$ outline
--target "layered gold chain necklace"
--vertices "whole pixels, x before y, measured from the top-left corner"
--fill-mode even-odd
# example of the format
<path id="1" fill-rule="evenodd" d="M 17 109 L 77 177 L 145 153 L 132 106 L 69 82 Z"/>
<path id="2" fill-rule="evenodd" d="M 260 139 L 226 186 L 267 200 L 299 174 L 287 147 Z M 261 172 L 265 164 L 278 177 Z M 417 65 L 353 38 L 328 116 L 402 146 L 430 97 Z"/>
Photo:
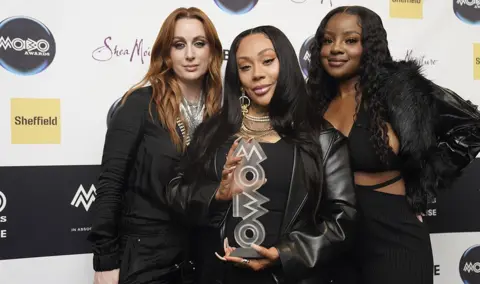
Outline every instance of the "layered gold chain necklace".
<path id="1" fill-rule="evenodd" d="M 250 115 L 247 113 L 248 114 L 244 114 L 244 119 L 242 122 L 241 128 L 240 129 L 240 133 L 242 136 L 256 139 L 276 133 L 275 132 L 275 131 L 269 122 L 270 122 L 270 119 L 268 115 L 266 116 L 258 117 Z M 267 125 L 267 127 L 259 129 L 255 129 L 248 125 L 248 124 L 252 124 L 254 123 L 265 124 Z"/>

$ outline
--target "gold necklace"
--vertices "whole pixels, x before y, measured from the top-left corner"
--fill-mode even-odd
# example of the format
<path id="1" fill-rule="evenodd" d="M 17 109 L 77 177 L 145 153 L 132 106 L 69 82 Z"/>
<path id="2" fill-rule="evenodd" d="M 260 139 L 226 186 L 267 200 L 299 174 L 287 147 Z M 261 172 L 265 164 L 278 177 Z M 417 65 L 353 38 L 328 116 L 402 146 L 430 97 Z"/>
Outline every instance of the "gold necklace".
<path id="1" fill-rule="evenodd" d="M 242 123 L 242 125 L 240 129 L 240 133 L 244 136 L 252 138 L 259 138 L 275 133 L 275 130 L 272 128 L 265 130 L 252 130 L 248 128 Z"/>
<path id="2" fill-rule="evenodd" d="M 258 122 L 266 122 L 270 121 L 270 117 L 268 115 L 259 117 L 251 115 L 247 113 L 244 116 L 246 119 L 251 121 Z"/>
<path id="3" fill-rule="evenodd" d="M 247 127 L 247 123 L 246 125 L 244 120 L 242 123 L 242 127 L 243 127 L 247 130 L 253 132 L 260 132 L 267 131 L 272 129 L 274 128 L 270 125 L 268 125 L 268 127 L 264 129 L 253 129 L 248 126 Z"/>

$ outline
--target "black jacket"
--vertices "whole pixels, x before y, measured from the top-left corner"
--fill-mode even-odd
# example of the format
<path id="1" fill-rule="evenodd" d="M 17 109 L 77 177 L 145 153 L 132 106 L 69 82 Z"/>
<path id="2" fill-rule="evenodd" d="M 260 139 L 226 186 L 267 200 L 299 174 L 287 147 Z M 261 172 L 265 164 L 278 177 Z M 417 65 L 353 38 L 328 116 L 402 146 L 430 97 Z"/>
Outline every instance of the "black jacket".
<path id="1" fill-rule="evenodd" d="M 388 112 L 387 120 L 391 123 L 394 132 L 398 135 L 401 147 L 399 155 L 402 160 L 402 175 L 406 183 L 406 195 L 415 211 L 423 214 L 430 198 L 434 197 L 439 189 L 448 188 L 463 169 L 480 152 L 480 116 L 475 107 L 459 98 L 456 94 L 450 94 L 445 89 L 438 86 L 422 75 L 421 66 L 414 61 L 398 61 L 379 74 L 378 79 L 379 90 L 386 99 L 386 105 Z M 461 109 L 455 111 L 455 107 Z M 459 126 L 459 130 L 454 128 Z"/>
<path id="2" fill-rule="evenodd" d="M 340 135 L 333 127 L 329 126 L 320 133 L 319 140 L 322 149 L 324 177 L 323 187 L 319 200 L 309 200 L 309 190 L 305 185 L 303 173 L 308 161 L 313 161 L 296 145 L 291 185 L 281 232 L 281 241 L 275 246 L 279 251 L 281 267 L 272 276 L 279 283 L 319 283 L 322 272 L 321 267 L 327 264 L 348 249 L 352 241 L 356 217 L 356 201 L 355 197 L 353 175 L 350 168 L 348 151 L 345 138 Z M 182 174 L 171 181 L 166 191 L 167 199 L 171 207 L 181 214 L 185 214 L 197 224 L 210 225 L 222 229 L 231 206 L 231 201 L 225 207 L 214 199 L 215 194 L 221 179 L 221 173 L 215 172 L 216 167 L 212 165 L 212 171 L 201 177 L 191 184 L 186 184 L 182 178 Z M 315 206 L 306 206 L 307 200 Z M 217 240 L 223 240 L 223 233 Z"/>
<path id="3" fill-rule="evenodd" d="M 143 272 L 156 271 L 160 274 L 162 268 L 174 267 L 183 261 L 184 248 L 187 236 L 183 226 L 177 222 L 172 222 L 170 213 L 163 194 L 163 189 L 176 174 L 175 169 L 181 156 L 171 141 L 168 131 L 161 125 L 152 97 L 152 87 L 144 87 L 132 93 L 121 107 L 117 109 L 110 122 L 106 135 L 96 199 L 92 206 L 93 216 L 92 228 L 88 238 L 92 245 L 94 257 L 93 266 L 95 271 L 103 271 L 121 268 L 122 275 L 133 274 L 138 276 L 140 268 Z"/>

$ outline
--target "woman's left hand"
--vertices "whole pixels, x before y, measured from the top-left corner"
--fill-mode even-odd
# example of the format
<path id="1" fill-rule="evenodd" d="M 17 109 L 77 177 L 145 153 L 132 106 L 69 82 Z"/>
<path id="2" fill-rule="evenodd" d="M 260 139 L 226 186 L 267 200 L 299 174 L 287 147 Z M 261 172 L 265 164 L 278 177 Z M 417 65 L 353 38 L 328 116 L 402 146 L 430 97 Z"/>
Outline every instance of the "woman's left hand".
<path id="1" fill-rule="evenodd" d="M 217 255 L 221 260 L 230 262 L 238 264 L 240 266 L 249 268 L 255 271 L 259 271 L 271 266 L 278 261 L 279 257 L 278 251 L 275 247 L 267 248 L 261 246 L 255 245 L 250 246 L 265 258 L 259 259 L 245 259 L 237 257 L 231 257 L 230 254 L 236 249 L 228 246 L 228 241 L 229 240 L 225 239 L 224 243 L 225 257 L 220 257 L 217 253 Z"/>

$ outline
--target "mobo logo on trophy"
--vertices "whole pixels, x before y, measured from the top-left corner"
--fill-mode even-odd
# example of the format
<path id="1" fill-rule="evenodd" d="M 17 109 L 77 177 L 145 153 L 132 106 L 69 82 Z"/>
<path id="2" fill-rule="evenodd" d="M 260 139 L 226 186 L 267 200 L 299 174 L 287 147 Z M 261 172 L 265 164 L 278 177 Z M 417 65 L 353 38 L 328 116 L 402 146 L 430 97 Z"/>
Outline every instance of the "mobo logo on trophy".
<path id="1" fill-rule="evenodd" d="M 257 191 L 266 181 L 265 171 L 260 163 L 268 158 L 259 143 L 254 140 L 248 141 L 242 138 L 233 156 L 237 156 L 244 155 L 240 164 L 235 170 L 234 175 L 234 180 L 237 185 L 243 192 L 233 197 L 233 217 L 238 217 L 243 219 L 237 225 L 234 230 L 234 236 L 236 241 L 240 247 L 233 251 L 231 256 L 246 258 L 261 258 L 263 257 L 250 247 L 252 244 L 261 245 L 265 239 L 266 233 L 263 224 L 257 219 L 262 216 L 268 213 L 268 210 L 261 206 L 270 200 Z"/>

